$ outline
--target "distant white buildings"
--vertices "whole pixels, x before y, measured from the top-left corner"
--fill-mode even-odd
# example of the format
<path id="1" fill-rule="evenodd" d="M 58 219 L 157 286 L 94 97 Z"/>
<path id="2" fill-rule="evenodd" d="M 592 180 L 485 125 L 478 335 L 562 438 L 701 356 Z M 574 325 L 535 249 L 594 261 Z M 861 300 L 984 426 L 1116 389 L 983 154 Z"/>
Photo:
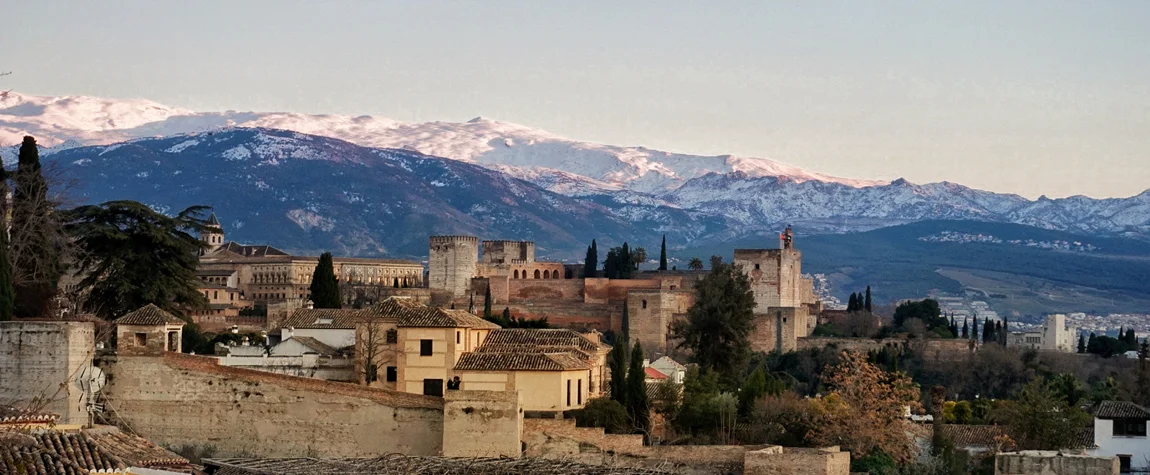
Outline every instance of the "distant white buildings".
<path id="1" fill-rule="evenodd" d="M 1008 346 L 1013 346 L 1043 350 L 1069 352 L 1077 351 L 1075 337 L 1077 329 L 1068 327 L 1066 321 L 1066 315 L 1062 314 L 1047 315 L 1043 325 L 1034 331 L 1020 332 L 1014 332 L 1009 335 L 1007 341 Z"/>

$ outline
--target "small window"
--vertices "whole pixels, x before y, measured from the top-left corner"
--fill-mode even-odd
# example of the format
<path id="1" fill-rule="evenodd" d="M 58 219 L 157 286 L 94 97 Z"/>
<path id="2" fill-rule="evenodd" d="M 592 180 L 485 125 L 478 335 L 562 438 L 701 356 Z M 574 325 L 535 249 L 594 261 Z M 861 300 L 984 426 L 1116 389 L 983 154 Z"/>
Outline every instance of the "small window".
<path id="1" fill-rule="evenodd" d="M 213 291 L 213 300 L 218 299 L 218 291 Z"/>
<path id="2" fill-rule="evenodd" d="M 646 300 L 642 300 L 641 302 L 643 310 L 647 308 L 647 302 Z"/>
<path id="3" fill-rule="evenodd" d="M 135 341 L 137 346 L 147 346 L 147 333 L 135 333 Z"/>
<path id="4" fill-rule="evenodd" d="M 386 382 L 393 382 L 397 381 L 397 367 L 393 366 L 387 366 L 386 369 Z"/>
<path id="5" fill-rule="evenodd" d="M 577 404 L 581 405 L 583 404 L 582 381 L 580 378 L 578 381 L 577 379 Z"/>
<path id="6" fill-rule="evenodd" d="M 397 330 L 393 329 L 388 329 L 386 332 L 386 344 L 396 344 L 398 340 L 397 335 Z"/>
<path id="7" fill-rule="evenodd" d="M 457 331 L 456 334 L 456 344 L 461 344 L 461 331 Z"/>
<path id="8" fill-rule="evenodd" d="M 567 380 L 566 381 L 566 404 L 567 406 L 571 406 L 571 399 L 572 401 L 571 394 L 571 380 L 569 379 Z"/>
<path id="9" fill-rule="evenodd" d="M 760 270 L 760 264 L 756 263 L 754 266 L 754 270 Z"/>
<path id="10" fill-rule="evenodd" d="M 424 383 L 423 394 L 425 395 L 441 397 L 443 396 L 443 379 L 424 379 Z"/>
<path id="11" fill-rule="evenodd" d="M 433 344 L 432 340 L 428 339 L 421 339 L 420 342 L 420 356 L 431 356 L 433 353 Z"/>
<path id="12" fill-rule="evenodd" d="M 1131 463 L 1132 455 L 1119 454 L 1118 456 L 1120 464 L 1120 473 L 1132 473 Z"/>

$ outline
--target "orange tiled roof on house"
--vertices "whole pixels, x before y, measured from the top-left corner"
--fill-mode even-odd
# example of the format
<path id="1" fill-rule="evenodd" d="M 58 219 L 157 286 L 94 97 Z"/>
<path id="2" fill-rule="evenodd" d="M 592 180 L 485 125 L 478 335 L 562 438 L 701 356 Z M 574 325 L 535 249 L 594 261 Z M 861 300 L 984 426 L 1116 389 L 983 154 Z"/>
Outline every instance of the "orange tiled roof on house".
<path id="1" fill-rule="evenodd" d="M 649 367 L 645 367 L 644 370 L 646 379 L 657 380 L 663 380 L 668 378 L 668 376 L 657 370 L 653 368 Z"/>
<path id="2" fill-rule="evenodd" d="M 550 371 L 583 370 L 589 369 L 592 365 L 585 358 L 572 352 L 546 353 L 539 352 L 533 353 L 480 353 L 472 352 L 462 354 L 454 369 L 458 371 L 472 370 L 485 371 Z"/>
<path id="3" fill-rule="evenodd" d="M 177 317 L 153 304 L 148 305 L 127 314 L 112 322 L 119 325 L 182 325 L 187 322 Z"/>

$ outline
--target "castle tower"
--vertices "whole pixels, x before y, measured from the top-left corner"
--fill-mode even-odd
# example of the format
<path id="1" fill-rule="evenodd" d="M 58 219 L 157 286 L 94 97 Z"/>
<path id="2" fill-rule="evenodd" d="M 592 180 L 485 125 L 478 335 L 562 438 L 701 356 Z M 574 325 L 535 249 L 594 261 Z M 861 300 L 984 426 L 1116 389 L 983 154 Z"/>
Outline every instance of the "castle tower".
<path id="1" fill-rule="evenodd" d="M 200 240 L 207 244 L 207 251 L 212 251 L 224 244 L 225 240 L 225 235 L 222 226 L 213 211 L 210 216 L 206 224 L 213 229 L 208 230 L 200 233 Z"/>
<path id="2" fill-rule="evenodd" d="M 430 236 L 428 285 L 430 289 L 450 291 L 454 297 L 460 297 L 466 295 L 470 287 L 471 278 L 476 275 L 478 259 L 479 243 L 478 238 L 473 236 Z"/>

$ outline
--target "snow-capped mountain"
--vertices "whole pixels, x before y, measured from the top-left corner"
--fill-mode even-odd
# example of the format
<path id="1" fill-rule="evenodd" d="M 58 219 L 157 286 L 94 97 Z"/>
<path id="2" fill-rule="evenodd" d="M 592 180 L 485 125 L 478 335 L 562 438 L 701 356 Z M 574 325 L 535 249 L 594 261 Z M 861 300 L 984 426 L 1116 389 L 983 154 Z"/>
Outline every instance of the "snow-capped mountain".
<path id="1" fill-rule="evenodd" d="M 91 203 L 122 199 L 138 200 L 166 213 L 196 204 L 213 206 L 229 237 L 247 243 L 272 243 L 285 249 L 309 252 L 332 250 L 345 255 L 425 255 L 428 234 L 473 234 L 486 238 L 535 239 L 543 255 L 570 256 L 581 250 L 593 239 L 616 244 L 628 239 L 656 243 L 664 231 L 673 239 L 686 241 L 725 230 L 724 220 L 665 206 L 645 206 L 640 213 L 556 194 L 515 177 L 479 166 L 404 150 L 367 148 L 332 138 L 274 129 L 230 128 L 161 138 L 145 138 L 104 146 L 78 147 L 49 154 L 42 159 L 58 166 L 76 183 L 71 199 Z"/>
<path id="2" fill-rule="evenodd" d="M 883 182 L 839 178 L 809 171 L 762 158 L 676 154 L 639 147 L 626 147 L 575 141 L 530 127 L 480 118 L 461 123 L 444 122 L 406 123 L 370 116 L 308 115 L 295 113 L 213 112 L 195 112 L 139 99 L 123 100 L 81 96 L 49 97 L 13 93 L 0 98 L 0 145 L 18 144 L 23 135 L 34 135 L 42 145 L 53 146 L 70 140 L 89 145 L 114 143 L 135 138 L 194 132 L 233 126 L 274 128 L 339 138 L 363 146 L 414 150 L 424 154 L 449 158 L 490 167 L 519 167 L 553 170 L 588 178 L 592 187 L 598 182 L 635 191 L 657 193 L 673 190 L 686 181 L 710 173 L 742 172 L 750 176 L 785 176 L 796 181 L 824 181 L 856 186 L 876 185 Z M 560 188 L 575 194 L 587 191 L 580 187 Z"/>
<path id="3" fill-rule="evenodd" d="M 15 159 L 16 145 L 25 133 L 36 137 L 45 155 L 69 153 L 68 157 L 87 154 L 93 149 L 71 153 L 78 145 L 151 142 L 138 139 L 160 137 L 174 141 L 160 156 L 209 153 L 224 158 L 225 162 L 257 160 L 251 157 L 323 158 L 337 161 L 358 160 L 367 155 L 304 147 L 289 153 L 280 132 L 237 142 L 227 150 L 201 149 L 206 132 L 236 133 L 235 126 L 292 130 L 313 141 L 317 135 L 340 139 L 341 147 L 361 146 L 420 155 L 444 157 L 457 164 L 483 167 L 505 180 L 531 184 L 583 206 L 593 206 L 612 217 L 647 231 L 670 231 L 691 242 L 720 241 L 775 232 L 779 227 L 792 223 L 805 233 L 834 233 L 865 230 L 929 219 L 951 219 L 1017 223 L 1055 230 L 1150 237 L 1150 192 L 1124 199 L 1063 198 L 1030 200 L 1016 195 L 987 192 L 947 182 L 918 185 L 900 179 L 890 183 L 832 177 L 765 159 L 727 156 L 692 156 L 648 149 L 578 142 L 533 128 L 480 118 L 463 123 L 440 122 L 408 123 L 368 116 L 311 115 L 277 112 L 196 112 L 143 100 L 118 100 L 82 96 L 46 97 L 11 93 L 0 97 L 0 153 L 8 163 Z M 116 150 L 128 145 L 110 145 L 100 156 L 120 157 Z M 222 189 L 213 202 L 230 199 Z M 338 180 L 324 184 L 329 187 L 342 187 Z M 260 158 L 260 166 L 277 165 Z M 145 179 L 132 185 L 150 187 Z"/>

